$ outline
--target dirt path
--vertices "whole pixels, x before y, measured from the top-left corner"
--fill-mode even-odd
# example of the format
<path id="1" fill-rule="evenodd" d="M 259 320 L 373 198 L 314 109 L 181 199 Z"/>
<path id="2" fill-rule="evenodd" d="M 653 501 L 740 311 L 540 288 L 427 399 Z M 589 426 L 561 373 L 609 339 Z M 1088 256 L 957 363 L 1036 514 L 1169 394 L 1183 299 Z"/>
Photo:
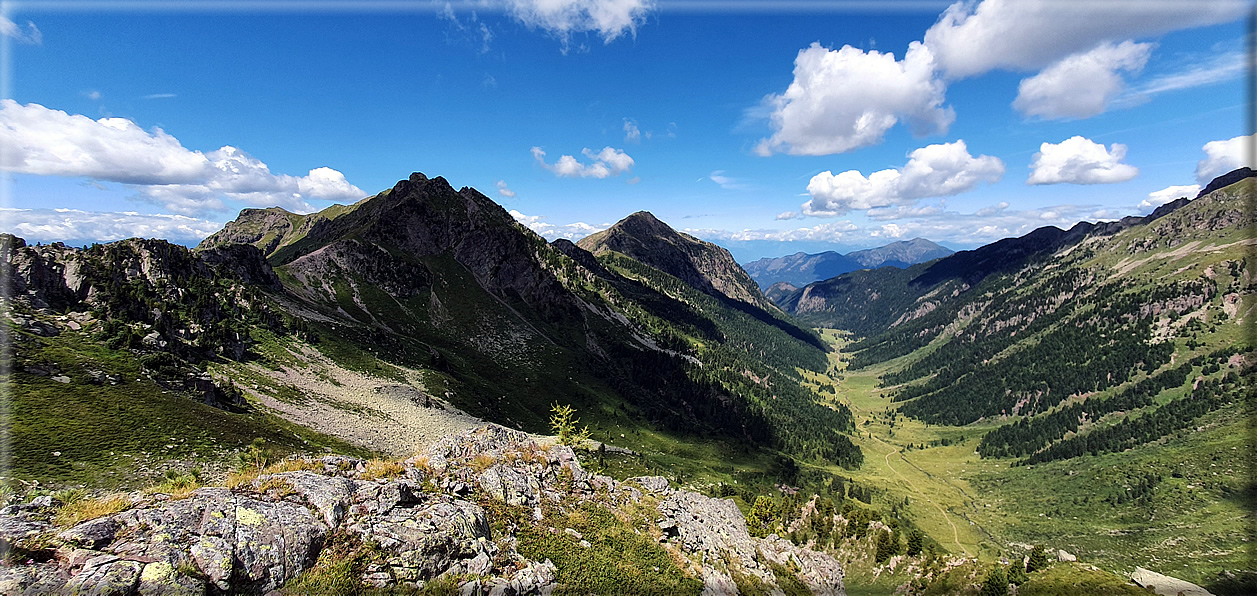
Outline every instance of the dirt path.
<path id="1" fill-rule="evenodd" d="M 950 519 L 945 509 L 932 500 L 917 488 L 915 484 L 891 465 L 890 460 L 890 456 L 901 453 L 898 447 L 894 447 L 887 443 L 876 437 L 872 437 L 872 439 L 891 449 L 886 453 L 885 460 L 886 466 L 918 494 L 938 510 L 952 530 L 954 543 L 964 552 L 966 556 L 970 556 L 971 554 L 960 541 L 958 529 Z"/>

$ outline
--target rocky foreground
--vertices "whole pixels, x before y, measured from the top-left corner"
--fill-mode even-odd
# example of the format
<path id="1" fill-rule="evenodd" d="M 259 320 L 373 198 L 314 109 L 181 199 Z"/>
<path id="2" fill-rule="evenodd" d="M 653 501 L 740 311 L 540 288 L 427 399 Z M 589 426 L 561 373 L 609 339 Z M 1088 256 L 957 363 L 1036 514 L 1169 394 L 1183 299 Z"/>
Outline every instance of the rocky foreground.
<path id="1" fill-rule="evenodd" d="M 8 552 L 0 572 L 0 594 L 227 594 L 305 593 L 319 584 L 301 581 L 319 568 L 337 565 L 336 554 L 344 544 L 367 544 L 368 560 L 354 571 L 353 583 L 382 588 L 420 589 L 441 586 L 468 595 L 548 594 L 563 587 L 563 571 L 549 558 L 523 556 L 520 532 L 547 533 L 565 549 L 598 548 L 577 530 L 552 524 L 580 510 L 610 512 L 642 542 L 662 546 L 675 569 L 641 569 L 642 575 L 669 573 L 705 594 L 731 594 L 749 588 L 771 594 L 784 594 L 783 585 L 805 587 L 814 594 L 845 595 L 842 570 L 834 558 L 772 536 L 762 539 L 749 536 L 745 520 L 733 502 L 675 489 L 663 477 L 639 477 L 622 482 L 584 470 L 570 447 L 540 445 L 526 434 L 496 426 L 485 426 L 441 439 L 423 453 L 402 462 L 371 462 L 339 456 L 285 462 L 290 470 L 239 480 L 233 488 L 200 488 L 180 500 L 163 494 L 132 495 L 129 509 L 62 529 L 51 522 L 54 504 L 48 497 L 0 509 L 0 549 Z"/>

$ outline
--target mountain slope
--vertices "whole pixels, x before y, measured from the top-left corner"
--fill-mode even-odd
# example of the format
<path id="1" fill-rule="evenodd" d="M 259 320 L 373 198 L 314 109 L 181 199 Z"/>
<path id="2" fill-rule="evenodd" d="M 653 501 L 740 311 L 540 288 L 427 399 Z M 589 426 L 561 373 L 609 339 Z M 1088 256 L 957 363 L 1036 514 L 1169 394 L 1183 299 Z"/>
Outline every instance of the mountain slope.
<path id="1" fill-rule="evenodd" d="M 775 311 L 776 307 L 764 297 L 759 288 L 750 277 L 734 260 L 728 251 L 718 246 L 675 231 L 648 212 L 633 213 L 606 230 L 591 235 L 579 241 L 578 246 L 596 256 L 614 251 L 673 276 L 710 295 L 727 297 L 770 311 Z"/>
<path id="2" fill-rule="evenodd" d="M 871 434 L 861 444 L 872 461 L 886 462 L 888 475 L 861 470 L 858 479 L 887 492 L 886 500 L 912 498 L 913 517 L 959 548 L 1045 544 L 1077 554 L 1079 560 L 1128 572 L 1136 566 L 1174 571 L 1218 594 L 1253 594 L 1249 524 L 1254 492 L 1245 470 L 1251 455 L 1247 396 L 1257 379 L 1251 329 L 1257 306 L 1251 231 L 1257 219 L 1247 207 L 1257 195 L 1257 180 L 1228 177 L 1198 199 L 1175 201 L 1147 217 L 1038 233 L 906 270 L 867 271 L 812 285 L 793 296 L 817 302 L 813 316 L 838 322 L 856 334 L 843 342 L 839 358 L 848 365 L 837 380 L 837 395 L 850 398 L 858 426 Z M 925 284 L 921 277 L 933 267 L 936 278 Z M 933 503 L 914 502 L 928 494 Z"/>
<path id="3" fill-rule="evenodd" d="M 827 404 L 801 385 L 795 366 L 820 370 L 827 364 L 823 343 L 773 307 L 770 311 L 717 290 L 767 303 L 726 252 L 684 237 L 654 221 L 650 236 L 676 248 L 657 261 L 666 266 L 682 258 L 697 285 L 611 250 L 598 258 L 570 243 L 548 244 L 479 192 L 417 173 L 375 197 L 303 217 L 279 209 L 249 210 L 193 250 L 135 239 L 83 251 L 66 247 L 29 249 L 13 238 L 4 252 L 33 320 L 61 326 L 55 312 L 92 310 L 109 319 L 104 349 L 123 363 L 138 360 L 219 386 L 252 415 L 269 409 L 326 431 L 392 453 L 411 453 L 432 429 L 407 429 L 407 422 L 451 406 L 485 419 L 536 432 L 548 431 L 548 410 L 556 403 L 572 405 L 598 439 L 660 454 L 702 437 L 704 444 L 738 446 L 749 468 L 764 467 L 775 456 L 856 467 L 861 456 L 844 434 L 852 429 L 847 409 Z M 689 460 L 677 469 L 732 483 L 732 472 L 715 460 Z M 58 382 L 22 373 L 19 380 L 54 388 Z M 159 300 L 188 305 L 187 311 L 149 308 Z M 88 262 L 101 269 L 100 282 L 83 272 Z M 98 336 L 75 333 L 75 341 L 95 342 Z M 24 362 L 37 352 L 21 347 L 18 358 Z M 124 256 L 141 248 L 148 261 Z"/>
<path id="4" fill-rule="evenodd" d="M 798 287 L 853 271 L 890 266 L 902 268 L 950 255 L 953 251 L 925 239 L 917 238 L 909 241 L 898 241 L 881 247 L 857 251 L 844 255 L 831 251 L 816 254 L 798 253 L 782 257 L 760 259 L 746 264 L 744 268 L 759 285 L 765 289 L 777 282 L 786 282 Z"/>

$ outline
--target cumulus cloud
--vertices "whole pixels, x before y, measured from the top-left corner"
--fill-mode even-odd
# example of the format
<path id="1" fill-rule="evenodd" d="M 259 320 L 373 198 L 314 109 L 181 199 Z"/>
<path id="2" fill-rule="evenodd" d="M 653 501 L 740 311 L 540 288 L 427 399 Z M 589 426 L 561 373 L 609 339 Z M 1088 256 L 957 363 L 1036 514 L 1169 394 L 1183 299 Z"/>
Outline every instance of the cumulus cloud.
<path id="1" fill-rule="evenodd" d="M 811 178 L 807 189 L 812 198 L 801 206 L 805 215 L 821 217 L 840 216 L 852 210 L 861 210 L 898 205 L 909 205 L 922 198 L 949 196 L 969 191 L 983 181 L 996 182 L 1002 177 L 1005 168 L 1003 162 L 997 158 L 984 155 L 976 157 L 970 155 L 963 139 L 951 143 L 931 145 L 917 149 L 908 154 L 909 162 L 901 168 L 876 171 L 866 177 L 857 170 L 849 170 L 836 175 L 827 170 Z"/>
<path id="2" fill-rule="evenodd" d="M 1232 21 L 1244 17 L 1249 7 L 1247 0 L 1197 0 L 1192 2 L 1078 1 L 1046 0 L 984 0 L 980 2 L 956 2 L 946 9 L 937 22 L 925 33 L 924 42 L 933 54 L 937 64 L 950 79 L 969 77 L 997 69 L 1020 71 L 1038 70 L 1066 57 L 1095 47 L 1102 43 L 1157 35 L 1171 31 Z"/>
<path id="3" fill-rule="evenodd" d="M 1139 209 L 1150 210 L 1183 197 L 1193 198 L 1198 194 L 1201 189 L 1200 185 L 1192 184 L 1194 185 L 1186 185 L 1170 186 L 1164 189 L 1150 193 L 1147 198 L 1138 205 Z"/>
<path id="4" fill-rule="evenodd" d="M 1038 116 L 1046 119 L 1087 118 L 1104 112 L 1125 87 L 1125 82 L 1119 72 L 1138 73 L 1147 63 L 1153 44 L 1125 41 L 1120 44 L 1104 43 L 1089 51 L 1071 55 L 1053 64 L 1034 76 L 1021 81 L 1013 107 L 1026 116 Z"/>
<path id="5" fill-rule="evenodd" d="M 563 155 L 553 164 L 548 163 L 544 160 L 546 153 L 539 147 L 531 147 L 531 153 L 538 164 L 560 177 L 579 178 L 596 178 L 600 179 L 615 176 L 629 171 L 635 163 L 631 157 L 622 151 L 608 146 L 596 153 L 592 150 L 587 148 L 582 150 L 582 154 L 593 162 L 586 164 L 581 162 L 571 155 Z"/>
<path id="6" fill-rule="evenodd" d="M 595 33 L 603 38 L 604 43 L 609 43 L 626 34 L 635 36 L 637 28 L 644 23 L 647 16 L 655 7 L 654 0 L 506 0 L 506 11 L 527 26 L 542 30 L 558 38 L 566 49 L 572 35 L 582 33 Z"/>
<path id="7" fill-rule="evenodd" d="M 279 205 L 294 211 L 313 211 L 307 200 L 358 200 L 366 193 L 348 182 L 341 172 L 327 167 L 314 168 L 302 177 L 271 173 L 266 164 L 231 145 L 205 153 L 184 148 L 177 139 L 156 127 L 150 132 L 124 118 L 104 118 L 97 120 L 33 104 L 22 105 L 8 99 L 0 100 L 0 142 L 6 147 L 0 169 L 24 174 L 83 177 L 132 185 L 145 199 L 182 215 L 198 215 L 225 208 L 222 198 L 238 200 L 257 206 Z"/>
<path id="8" fill-rule="evenodd" d="M 1034 185 L 1066 183 L 1077 184 L 1103 184 L 1124 182 L 1133 179 L 1138 173 L 1138 168 L 1122 162 L 1127 150 L 1126 145 L 1114 143 L 1108 148 L 1081 136 L 1074 136 L 1058 144 L 1042 143 L 1039 152 L 1034 155 L 1031 165 L 1032 172 L 1026 183 Z"/>
<path id="9" fill-rule="evenodd" d="M 880 143 L 888 130 L 903 118 L 917 135 L 946 132 L 955 117 L 953 109 L 943 106 L 945 85 L 935 77 L 935 63 L 929 49 L 917 42 L 912 42 L 903 60 L 896 60 L 892 53 L 868 52 L 848 46 L 833 50 L 816 43 L 800 51 L 795 60 L 794 79 L 784 93 L 767 96 L 763 103 L 775 132 L 756 146 L 756 153 L 766 156 L 778 152 L 800 155 L 825 155 L 845 152 Z"/>
<path id="10" fill-rule="evenodd" d="M 133 237 L 154 237 L 187 244 L 193 244 L 222 228 L 222 223 L 180 215 L 162 214 L 142 214 L 134 212 L 96 212 L 68 209 L 0 209 L 0 218 L 4 223 L 7 231 L 25 239 L 29 242 L 63 242 L 74 244 L 111 241 Z"/>
<path id="11" fill-rule="evenodd" d="M 1216 177 L 1241 167 L 1253 167 L 1251 149 L 1257 141 L 1257 135 L 1249 135 L 1235 137 L 1225 140 L 1210 141 L 1201 148 L 1206 154 L 1206 158 L 1199 161 L 1195 172 L 1197 180 L 1202 185 L 1206 184 Z"/>
<path id="12" fill-rule="evenodd" d="M 775 218 L 777 220 L 787 220 L 799 218 L 799 213 L 792 211 L 787 211 L 778 214 Z"/>
<path id="13" fill-rule="evenodd" d="M 625 117 L 624 122 L 623 129 L 625 133 L 625 142 L 640 142 L 642 134 L 636 123 Z"/>
<path id="14" fill-rule="evenodd" d="M 0 14 L 0 36 L 8 37 L 20 43 L 35 45 L 40 45 L 42 42 L 42 34 L 33 22 L 27 20 L 25 29 Z"/>
<path id="15" fill-rule="evenodd" d="M 512 198 L 516 197 L 516 192 L 509 188 L 507 184 L 504 180 L 499 180 L 496 184 L 498 190 L 498 194 L 504 197 L 508 198 Z"/>
<path id="16" fill-rule="evenodd" d="M 545 221 L 546 217 L 526 215 L 516 210 L 509 210 L 510 215 L 517 221 L 548 240 L 552 241 L 560 238 L 564 238 L 575 241 L 594 233 L 609 228 L 610 224 L 604 224 L 596 226 L 581 222 L 559 225 L 552 224 Z"/>

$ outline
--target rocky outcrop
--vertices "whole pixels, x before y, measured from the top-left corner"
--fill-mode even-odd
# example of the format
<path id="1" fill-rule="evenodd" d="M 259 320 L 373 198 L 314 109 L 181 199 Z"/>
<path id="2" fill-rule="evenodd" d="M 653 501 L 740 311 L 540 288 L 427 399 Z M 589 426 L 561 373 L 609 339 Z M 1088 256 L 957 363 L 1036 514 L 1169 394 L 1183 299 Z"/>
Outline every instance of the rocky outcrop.
<path id="1" fill-rule="evenodd" d="M 750 576 L 769 593 L 781 593 L 775 573 L 791 568 L 814 594 L 843 594 L 842 572 L 835 559 L 774 537 L 754 539 L 734 503 L 668 487 L 666 478 L 646 477 L 620 482 L 584 471 L 569 447 L 541 445 L 525 434 L 492 425 L 445 438 L 382 477 L 375 463 L 338 456 L 292 462 L 303 470 L 265 474 L 235 488 L 200 488 L 184 499 L 135 494 L 132 509 L 59 530 L 50 525 L 51 499 L 0 510 L 0 544 L 23 562 L 0 569 L 0 593 L 178 594 L 267 593 L 281 588 L 319 561 L 320 552 L 348 539 L 372 544 L 372 559 L 361 577 L 362 585 L 419 587 L 438 578 L 456 578 L 460 594 L 549 594 L 557 585 L 560 570 L 549 560 L 529 560 L 517 552 L 511 530 L 494 532 L 486 507 L 495 502 L 534 508 L 539 522 L 542 508 L 573 508 L 591 501 L 608 508 L 657 503 L 660 543 L 691 563 L 688 573 L 701 578 L 709 594 L 735 594 L 739 582 Z"/>
<path id="2" fill-rule="evenodd" d="M 200 259 L 213 268 L 220 270 L 223 275 L 236 278 L 247 284 L 263 286 L 276 291 L 281 287 L 280 280 L 266 260 L 262 252 L 254 246 L 247 244 L 225 244 L 196 252 Z"/>
<path id="3" fill-rule="evenodd" d="M 1212 594 L 1200 586 L 1189 582 L 1154 572 L 1138 566 L 1131 576 L 1131 580 L 1138 585 L 1159 595 L 1170 596 L 1212 596 Z"/>
<path id="4" fill-rule="evenodd" d="M 103 322 L 112 323 L 111 335 L 121 335 L 120 344 L 136 348 L 135 341 L 124 341 L 129 332 L 142 339 L 143 349 L 169 352 L 195 360 L 216 353 L 239 361 L 249 342 L 233 327 L 246 318 L 261 321 L 268 326 L 279 326 L 279 320 L 258 297 L 255 287 L 279 288 L 278 278 L 255 247 L 239 245 L 224 246 L 198 253 L 163 240 L 134 238 L 79 249 L 60 244 L 29 246 L 20 238 L 0 233 L 0 269 L 5 269 L 10 283 L 7 289 L 20 308 L 14 316 L 26 319 L 20 312 L 33 311 L 51 314 L 91 312 Z M 72 330 L 78 330 L 81 321 L 66 322 Z M 29 329 L 38 335 L 50 335 L 47 329 Z"/>

